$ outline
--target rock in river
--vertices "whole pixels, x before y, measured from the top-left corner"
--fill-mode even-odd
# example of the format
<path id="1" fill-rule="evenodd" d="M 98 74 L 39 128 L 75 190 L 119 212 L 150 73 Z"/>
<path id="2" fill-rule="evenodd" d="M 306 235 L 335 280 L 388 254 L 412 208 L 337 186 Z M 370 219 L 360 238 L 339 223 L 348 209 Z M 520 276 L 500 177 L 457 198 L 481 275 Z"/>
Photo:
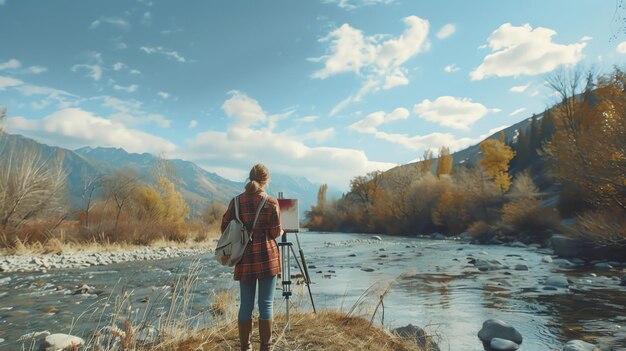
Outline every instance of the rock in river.
<path id="1" fill-rule="evenodd" d="M 46 336 L 39 346 L 39 350 L 52 351 L 71 349 L 74 346 L 84 345 L 84 340 L 81 338 L 67 334 L 53 334 Z"/>
<path id="2" fill-rule="evenodd" d="M 520 345 L 510 340 L 503 339 L 499 338 L 492 338 L 491 341 L 490 346 L 492 351 L 514 351 L 519 349 Z"/>
<path id="3" fill-rule="evenodd" d="M 484 322 L 482 328 L 478 333 L 478 338 L 482 341 L 485 348 L 486 349 L 490 348 L 492 339 L 497 338 L 511 341 L 516 344 L 521 344 L 523 339 L 521 334 L 513 327 L 507 323 L 501 320 L 497 319 L 489 319 Z"/>
<path id="4" fill-rule="evenodd" d="M 571 340 L 564 345 L 563 350 L 564 351 L 592 351 L 596 350 L 595 346 L 594 345 L 581 340 Z"/>

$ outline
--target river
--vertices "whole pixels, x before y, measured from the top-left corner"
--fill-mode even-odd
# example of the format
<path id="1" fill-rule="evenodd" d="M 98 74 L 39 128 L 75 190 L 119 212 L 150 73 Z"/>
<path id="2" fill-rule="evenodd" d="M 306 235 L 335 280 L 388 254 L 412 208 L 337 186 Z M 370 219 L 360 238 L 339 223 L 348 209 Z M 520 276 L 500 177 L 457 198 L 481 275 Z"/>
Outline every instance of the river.
<path id="1" fill-rule="evenodd" d="M 485 319 L 496 318 L 504 320 L 516 328 L 524 338 L 521 351 L 559 350 L 563 343 L 572 339 L 582 339 L 590 342 L 610 344 L 617 350 L 626 349 L 626 287 L 620 286 L 621 270 L 599 271 L 586 267 L 568 265 L 564 260 L 544 258 L 547 253 L 533 248 L 517 248 L 502 246 L 479 246 L 461 242 L 387 236 L 381 235 L 383 241 L 369 240 L 370 235 L 307 232 L 299 235 L 312 280 L 313 299 L 318 309 L 342 309 L 348 312 L 369 287 L 390 288 L 384 299 L 384 322 L 379 311 L 375 320 L 389 328 L 412 324 L 424 327 L 435 336 L 442 350 L 481 351 L 483 346 L 476 335 Z M 53 333 L 68 333 L 85 337 L 110 317 L 112 307 L 122 291 L 129 292 L 129 309 L 142 313 L 141 306 L 152 300 L 152 309 L 167 310 L 167 298 L 160 300 L 154 297 L 171 295 L 173 283 L 187 274 L 192 262 L 199 261 L 201 267 L 189 310 L 202 316 L 202 324 L 211 322 L 211 315 L 207 310 L 214 292 L 237 287 L 231 276 L 231 269 L 218 265 L 210 253 L 198 257 L 125 263 L 69 270 L 56 270 L 45 273 L 0 273 L 0 350 L 20 350 L 18 338 L 26 333 L 47 330 Z M 311 310 L 311 303 L 302 285 L 296 285 L 293 301 L 296 309 Z M 480 272 L 469 259 L 497 260 L 504 268 Z M 569 288 L 545 286 L 544 280 L 555 276 L 565 277 L 570 281 Z M 74 289 L 84 284 L 97 288 L 95 293 L 73 295 Z M 375 306 L 379 295 L 371 291 L 370 298 L 359 305 L 370 309 Z M 284 311 L 285 303 L 280 291 L 276 291 L 275 312 Z M 529 270 L 514 270 L 519 263 L 527 266 Z M 295 265 L 290 273 L 299 273 Z M 93 306 L 105 306 L 110 309 L 98 309 Z M 293 233 L 288 238 L 295 243 Z M 164 306 L 155 306 L 157 300 Z"/>

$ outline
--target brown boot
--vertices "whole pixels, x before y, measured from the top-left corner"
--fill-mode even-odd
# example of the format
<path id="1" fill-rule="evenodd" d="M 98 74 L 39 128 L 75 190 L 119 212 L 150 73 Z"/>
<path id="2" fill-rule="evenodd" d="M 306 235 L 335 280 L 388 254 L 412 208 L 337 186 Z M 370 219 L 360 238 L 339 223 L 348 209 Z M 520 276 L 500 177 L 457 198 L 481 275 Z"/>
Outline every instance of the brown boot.
<path id="1" fill-rule="evenodd" d="M 272 328 L 272 320 L 267 320 L 259 319 L 259 325 L 260 347 L 260 351 L 269 351 L 271 346 Z"/>
<path id="2" fill-rule="evenodd" d="M 238 321 L 238 325 L 239 337 L 241 347 L 241 351 L 251 351 L 252 349 L 250 339 L 251 332 L 252 326 L 252 319 L 247 321 Z"/>

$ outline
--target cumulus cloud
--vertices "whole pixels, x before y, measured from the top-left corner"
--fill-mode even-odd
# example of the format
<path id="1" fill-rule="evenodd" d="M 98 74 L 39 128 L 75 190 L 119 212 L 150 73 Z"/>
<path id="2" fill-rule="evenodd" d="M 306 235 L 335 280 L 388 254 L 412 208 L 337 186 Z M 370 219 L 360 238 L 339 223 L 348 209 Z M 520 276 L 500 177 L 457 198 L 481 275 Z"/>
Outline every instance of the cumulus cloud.
<path id="1" fill-rule="evenodd" d="M 511 93 L 512 92 L 521 93 L 525 91 L 526 91 L 530 84 L 525 84 L 527 85 L 514 86 L 510 88 Z"/>
<path id="2" fill-rule="evenodd" d="M 199 123 L 195 120 L 191 120 L 188 126 L 189 129 L 191 129 L 195 128 L 198 124 Z"/>
<path id="3" fill-rule="evenodd" d="M 347 23 L 332 31 L 319 41 L 329 43 L 328 55 L 309 59 L 310 61 L 323 63 L 324 67 L 311 75 L 316 79 L 325 79 L 334 75 L 344 73 L 352 73 L 363 78 L 364 82 L 358 93 L 345 99 L 335 107 L 331 113 L 333 115 L 349 104 L 355 102 L 361 101 L 366 94 L 383 89 L 390 89 L 394 87 L 408 84 L 409 80 L 406 76 L 406 69 L 401 66 L 422 51 L 427 49 L 429 45 L 427 38 L 429 27 L 429 22 L 416 16 L 410 16 L 403 20 L 407 28 L 399 37 L 393 38 L 383 35 L 365 36 L 361 30 L 352 27 Z"/>
<path id="4" fill-rule="evenodd" d="M 533 28 L 528 24 L 521 26 L 514 26 L 509 23 L 505 23 L 492 33 L 487 40 L 492 53 L 486 56 L 483 61 L 470 75 L 472 80 L 481 80 L 490 76 L 507 77 L 525 75 L 535 75 L 549 72 L 562 65 L 574 65 L 584 58 L 583 50 L 587 44 L 586 41 L 566 45 L 553 42 L 553 36 L 557 34 L 554 30 L 541 27 Z"/>
<path id="5" fill-rule="evenodd" d="M 456 64 L 452 64 L 444 67 L 444 71 L 448 73 L 452 73 L 460 70 L 460 69 Z"/>
<path id="6" fill-rule="evenodd" d="M 621 54 L 626 54 L 626 41 L 622 41 L 624 42 L 619 43 L 616 48 L 617 52 Z"/>
<path id="7" fill-rule="evenodd" d="M 157 153 L 174 151 L 177 147 L 167 140 L 139 130 L 128 128 L 121 123 L 95 115 L 90 112 L 76 108 L 71 108 L 58 111 L 39 120 L 31 120 L 21 117 L 15 117 L 7 118 L 7 128 L 20 131 L 49 143 L 72 149 L 84 146 L 92 146 L 121 147 L 130 152 L 144 152 Z"/>
<path id="8" fill-rule="evenodd" d="M 514 116 L 527 110 L 525 109 L 527 108 L 519 108 L 512 112 L 509 116 Z"/>
<path id="9" fill-rule="evenodd" d="M 178 62 L 184 63 L 187 62 L 186 58 L 181 55 L 176 51 L 167 49 L 161 46 L 155 47 L 149 47 L 143 46 L 139 49 L 150 55 L 153 54 L 159 54 L 164 56 L 170 59 L 172 59 Z"/>
<path id="10" fill-rule="evenodd" d="M 458 129 L 468 130 L 469 126 L 490 112 L 498 112 L 498 109 L 490 109 L 479 103 L 473 102 L 468 98 L 458 98 L 450 96 L 442 96 L 432 101 L 426 99 L 413 107 L 413 112 L 417 115 L 426 120 L 445 126 Z"/>
<path id="11" fill-rule="evenodd" d="M 441 28 L 437 34 L 437 38 L 442 39 L 444 39 L 450 37 L 456 30 L 456 26 L 452 24 L 446 24 Z"/>
<path id="12" fill-rule="evenodd" d="M 350 125 L 348 128 L 362 133 L 374 134 L 378 131 L 378 127 L 382 125 L 393 121 L 407 119 L 411 113 L 405 108 L 397 108 L 387 115 L 384 111 L 378 111 L 370 114 L 363 119 Z"/>
<path id="13" fill-rule="evenodd" d="M 166 92 L 160 91 L 156 94 L 160 97 L 164 99 L 167 99 L 172 95 Z"/>
<path id="14" fill-rule="evenodd" d="M 12 78 L 10 77 L 6 77 L 0 76 L 0 91 L 1 91 L 8 87 L 12 87 L 22 85 L 23 83 L 21 80 Z"/>
<path id="15" fill-rule="evenodd" d="M 362 150 L 307 145 L 308 142 L 318 142 L 333 136 L 334 130 L 330 128 L 299 134 L 292 130 L 274 131 L 269 125 L 272 119 L 263 109 L 259 102 L 240 92 L 231 92 L 232 96 L 224 102 L 222 108 L 231 121 L 226 131 L 207 130 L 198 134 L 192 139 L 187 141 L 187 146 L 180 153 L 182 157 L 196 162 L 203 167 L 241 181 L 252 164 L 261 162 L 267 165 L 271 172 L 290 174 L 305 174 L 307 178 L 315 182 L 324 183 L 343 189 L 348 188 L 349 180 L 356 174 L 362 174 L 379 169 L 386 170 L 396 164 L 370 161 Z"/>
<path id="16" fill-rule="evenodd" d="M 31 106 L 36 109 L 42 108 L 56 102 L 58 108 L 63 109 L 77 104 L 77 96 L 66 91 L 47 87 L 28 84 L 24 84 L 16 87 L 15 89 L 19 91 L 22 95 L 30 97 L 43 96 L 43 99 L 37 102 L 31 103 Z"/>
<path id="17" fill-rule="evenodd" d="M 123 91 L 130 93 L 136 92 L 139 86 L 135 84 L 132 84 L 128 86 L 121 86 L 116 84 L 112 87 L 116 90 Z"/>
<path id="18" fill-rule="evenodd" d="M 99 81 L 102 77 L 102 69 L 99 65 L 93 64 L 95 65 L 85 64 L 78 64 L 71 67 L 72 72 L 77 72 L 81 70 L 85 70 L 89 73 L 86 75 L 90 77 L 95 81 Z"/>
<path id="19" fill-rule="evenodd" d="M 137 125 L 154 123 L 155 124 L 162 128 L 170 128 L 172 121 L 159 114 L 149 113 L 143 110 L 141 102 L 133 99 L 125 100 L 109 96 L 99 96 L 91 99 L 101 101 L 102 105 L 107 108 L 113 110 L 113 113 L 105 117 L 112 120 L 130 125 Z"/>
<path id="20" fill-rule="evenodd" d="M 21 64 L 19 60 L 14 59 L 10 59 L 10 60 L 3 63 L 0 62 L 0 70 L 13 69 L 17 69 L 21 67 Z"/>

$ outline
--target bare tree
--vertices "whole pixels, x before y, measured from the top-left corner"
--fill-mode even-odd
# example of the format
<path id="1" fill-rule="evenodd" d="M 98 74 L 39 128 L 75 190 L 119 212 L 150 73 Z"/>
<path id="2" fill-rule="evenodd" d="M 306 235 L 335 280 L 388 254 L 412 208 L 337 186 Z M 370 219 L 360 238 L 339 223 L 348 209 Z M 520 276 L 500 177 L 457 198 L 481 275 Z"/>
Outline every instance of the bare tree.
<path id="1" fill-rule="evenodd" d="M 116 210 L 116 214 L 114 227 L 113 231 L 117 231 L 118 222 L 123 209 L 130 201 L 134 191 L 139 185 L 139 176 L 130 170 L 120 170 L 104 178 L 103 184 L 106 197 L 106 201 L 113 200 Z"/>
<path id="2" fill-rule="evenodd" d="M 84 226 L 89 229 L 90 224 L 89 219 L 90 211 L 92 207 L 93 195 L 95 191 L 103 186 L 103 176 L 99 173 L 88 175 L 85 169 L 83 176 L 83 187 L 81 196 L 83 200 L 84 204 L 84 211 L 85 215 Z"/>
<path id="3" fill-rule="evenodd" d="M 38 218 L 57 219 L 57 227 L 67 215 L 65 203 L 66 175 L 61 166 L 62 160 L 60 156 L 44 158 L 38 150 L 16 144 L 8 145 L 4 134 L 0 134 L 0 143 L 4 147 L 3 156 L 0 160 L 0 228 L 7 232 L 13 231 L 23 226 L 30 220 Z"/>

